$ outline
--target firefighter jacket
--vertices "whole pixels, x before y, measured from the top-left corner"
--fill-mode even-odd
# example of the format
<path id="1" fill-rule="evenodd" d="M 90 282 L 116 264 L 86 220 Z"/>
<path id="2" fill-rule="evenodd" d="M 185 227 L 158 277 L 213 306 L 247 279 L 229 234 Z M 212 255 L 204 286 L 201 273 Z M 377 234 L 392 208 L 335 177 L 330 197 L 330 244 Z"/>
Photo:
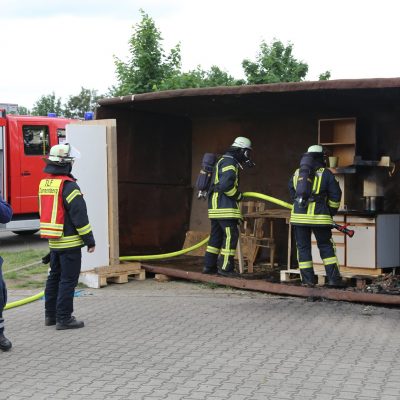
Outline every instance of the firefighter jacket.
<path id="1" fill-rule="evenodd" d="M 338 182 L 332 172 L 321 164 L 317 164 L 313 184 L 312 193 L 307 206 L 302 207 L 295 201 L 291 213 L 290 222 L 292 225 L 313 226 L 331 226 L 333 222 L 332 218 L 337 212 L 340 205 L 341 197 L 342 193 Z M 289 189 L 292 200 L 295 200 L 295 194 L 299 170 L 298 168 L 289 181 Z"/>
<path id="2" fill-rule="evenodd" d="M 212 178 L 211 188 L 208 199 L 208 217 L 212 219 L 242 219 L 242 217 L 238 202 L 243 198 L 242 193 L 238 190 L 239 182 L 239 174 L 238 169 L 239 165 L 238 161 L 227 152 L 227 153 L 222 156 L 215 166 Z"/>
<path id="3" fill-rule="evenodd" d="M 94 247 L 95 243 L 91 226 L 88 219 L 86 204 L 80 189 L 72 175 L 68 173 L 63 174 L 63 167 L 50 164 L 43 171 L 50 174 L 40 182 L 39 189 L 40 213 L 40 230 L 41 236 L 49 239 L 49 246 L 50 250 L 66 250 L 78 248 L 85 246 Z"/>
<path id="4" fill-rule="evenodd" d="M 13 212 L 11 206 L 5 201 L 0 197 L 0 223 L 7 223 L 11 220 Z"/>

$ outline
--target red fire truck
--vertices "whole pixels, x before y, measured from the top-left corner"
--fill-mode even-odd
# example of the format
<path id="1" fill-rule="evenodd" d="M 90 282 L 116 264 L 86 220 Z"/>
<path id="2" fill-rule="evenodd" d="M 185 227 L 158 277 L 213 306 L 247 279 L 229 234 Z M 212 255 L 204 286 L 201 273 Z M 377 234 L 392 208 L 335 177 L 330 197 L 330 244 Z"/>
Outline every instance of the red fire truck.
<path id="1" fill-rule="evenodd" d="M 43 176 L 43 170 L 44 166 L 43 157 L 49 153 L 50 147 L 65 140 L 65 125 L 72 121 L 64 118 L 25 116 L 7 114 L 5 107 L 0 109 L 0 194 L 13 208 L 13 218 L 8 224 L 0 224 L 0 229 L 5 229 L 20 234 L 31 234 L 39 230 L 38 199 L 38 185 Z"/>

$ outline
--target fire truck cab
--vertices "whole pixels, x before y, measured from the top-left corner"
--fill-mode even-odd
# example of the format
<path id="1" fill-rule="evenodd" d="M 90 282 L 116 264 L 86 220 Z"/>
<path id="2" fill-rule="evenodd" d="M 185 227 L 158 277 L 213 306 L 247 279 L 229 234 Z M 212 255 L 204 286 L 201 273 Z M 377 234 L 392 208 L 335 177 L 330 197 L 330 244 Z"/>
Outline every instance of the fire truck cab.
<path id="1" fill-rule="evenodd" d="M 10 230 L 19 234 L 30 234 L 36 232 L 39 228 L 38 186 L 40 181 L 44 175 L 43 171 L 44 165 L 43 158 L 48 155 L 50 148 L 54 145 L 65 141 L 65 125 L 72 121 L 64 118 L 11 115 L 6 114 L 6 110 L 0 108 L 0 194 L 11 206 L 13 210 L 13 218 L 8 224 L 0 224 L 0 229 Z"/>

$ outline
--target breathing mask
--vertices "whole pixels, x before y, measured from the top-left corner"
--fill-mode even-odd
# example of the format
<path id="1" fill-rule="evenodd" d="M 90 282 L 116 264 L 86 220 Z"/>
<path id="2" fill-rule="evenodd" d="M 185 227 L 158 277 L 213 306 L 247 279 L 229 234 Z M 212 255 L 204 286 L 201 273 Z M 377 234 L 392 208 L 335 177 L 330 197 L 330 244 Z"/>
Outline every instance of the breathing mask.
<path id="1" fill-rule="evenodd" d="M 244 165 L 245 167 L 250 168 L 254 167 L 255 165 L 255 164 L 251 159 L 251 149 L 246 148 L 244 149 L 240 149 L 239 154 L 240 152 L 240 163 Z"/>

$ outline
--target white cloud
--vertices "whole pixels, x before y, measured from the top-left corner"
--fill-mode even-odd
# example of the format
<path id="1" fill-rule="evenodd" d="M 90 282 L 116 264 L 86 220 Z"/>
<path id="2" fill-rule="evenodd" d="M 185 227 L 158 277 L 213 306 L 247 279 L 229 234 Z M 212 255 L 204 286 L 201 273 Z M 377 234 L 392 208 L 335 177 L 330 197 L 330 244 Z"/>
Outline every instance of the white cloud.
<path id="1" fill-rule="evenodd" d="M 82 86 L 103 93 L 115 83 L 113 53 L 124 60 L 128 55 L 128 40 L 132 33 L 132 26 L 140 21 L 139 8 L 143 9 L 153 18 L 163 37 L 166 51 L 181 41 L 183 67 L 186 71 L 200 65 L 207 70 L 213 63 L 238 78 L 243 76 L 241 63 L 244 58 L 254 59 L 262 40 L 269 42 L 275 37 L 284 42 L 293 42 L 295 57 L 307 63 L 310 67 L 307 79 L 317 79 L 321 72 L 331 70 L 333 79 L 344 78 L 388 77 L 400 76 L 400 59 L 397 48 L 400 26 L 397 22 L 400 7 L 395 0 L 341 0 L 331 1 L 309 0 L 284 0 L 280 1 L 260 0 L 235 1 L 221 0 L 184 1 L 180 0 L 149 0 L 145 1 L 113 0 L 64 1 L 58 0 L 19 0 L 1 0 L 0 35 L 2 42 L 0 69 L 0 102 L 15 102 L 30 108 L 40 96 L 52 92 L 66 100 L 68 96 L 77 94 Z"/>

